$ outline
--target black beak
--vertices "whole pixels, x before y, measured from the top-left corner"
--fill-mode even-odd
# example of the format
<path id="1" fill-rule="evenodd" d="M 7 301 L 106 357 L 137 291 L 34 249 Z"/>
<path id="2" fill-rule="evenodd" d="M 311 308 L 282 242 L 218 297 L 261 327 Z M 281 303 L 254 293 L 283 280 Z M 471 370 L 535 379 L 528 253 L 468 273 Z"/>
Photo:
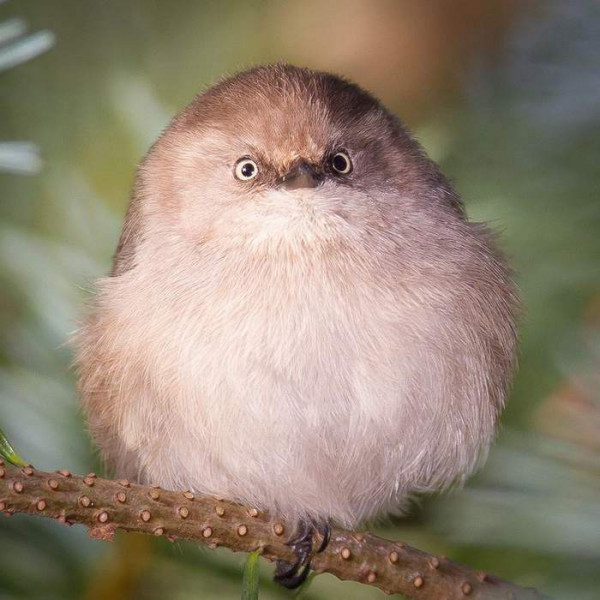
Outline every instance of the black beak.
<path id="1" fill-rule="evenodd" d="M 312 166 L 305 162 L 301 161 L 295 165 L 290 171 L 281 178 L 280 185 L 287 190 L 293 190 L 303 188 L 313 188 L 320 184 L 320 178 L 318 173 Z"/>

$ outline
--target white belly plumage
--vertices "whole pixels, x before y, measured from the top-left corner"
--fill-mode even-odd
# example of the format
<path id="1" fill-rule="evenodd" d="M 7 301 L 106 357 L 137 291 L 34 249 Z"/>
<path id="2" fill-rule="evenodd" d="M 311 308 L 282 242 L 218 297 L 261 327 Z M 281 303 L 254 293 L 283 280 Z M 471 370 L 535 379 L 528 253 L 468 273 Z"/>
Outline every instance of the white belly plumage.
<path id="1" fill-rule="evenodd" d="M 492 436 L 495 414 L 482 381 L 478 381 L 477 348 L 465 346 L 468 336 L 457 336 L 453 320 L 421 307 L 417 299 L 394 298 L 383 286 L 358 285 L 340 291 L 321 278 L 288 280 L 284 295 L 275 291 L 283 287 L 240 278 L 235 288 L 221 289 L 217 279 L 192 301 L 193 289 L 164 289 L 137 306 L 131 315 L 122 314 L 123 324 L 112 346 L 128 353 L 129 366 L 119 379 L 120 418 L 115 433 L 126 452 L 120 451 L 116 463 L 119 473 L 170 488 L 184 488 L 224 496 L 277 512 L 291 519 L 307 516 L 331 519 L 348 526 L 399 507 L 411 492 L 440 488 L 471 470 Z M 127 318 L 145 321 L 145 336 L 127 336 Z M 127 286 L 127 276 L 108 282 L 109 287 Z M 425 338 L 419 326 L 426 320 L 428 334 Z M 112 297 L 128 297 L 125 292 L 113 290 Z M 456 418 L 444 418 L 451 406 Z"/>

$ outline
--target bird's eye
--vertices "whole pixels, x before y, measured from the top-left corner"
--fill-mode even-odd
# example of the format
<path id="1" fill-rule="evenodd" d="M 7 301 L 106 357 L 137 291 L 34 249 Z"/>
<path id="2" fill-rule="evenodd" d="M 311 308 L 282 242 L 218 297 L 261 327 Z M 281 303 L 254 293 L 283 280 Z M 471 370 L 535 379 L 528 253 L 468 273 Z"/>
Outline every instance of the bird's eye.
<path id="1" fill-rule="evenodd" d="M 239 180 L 244 181 L 248 181 L 254 179 L 258 175 L 259 171 L 258 167 L 255 161 L 249 158 L 242 158 L 236 163 L 235 168 L 235 177 Z"/>
<path id="2" fill-rule="evenodd" d="M 337 152 L 332 156 L 331 161 L 331 165 L 334 171 L 340 174 L 348 174 L 352 171 L 353 167 L 350 157 L 344 152 Z"/>

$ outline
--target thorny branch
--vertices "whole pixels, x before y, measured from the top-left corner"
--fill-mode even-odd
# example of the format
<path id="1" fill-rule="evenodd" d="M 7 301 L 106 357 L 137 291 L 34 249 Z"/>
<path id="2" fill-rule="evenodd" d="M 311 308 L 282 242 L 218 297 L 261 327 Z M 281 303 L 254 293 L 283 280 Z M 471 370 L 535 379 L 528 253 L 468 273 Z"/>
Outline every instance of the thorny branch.
<path id="1" fill-rule="evenodd" d="M 123 480 L 115 481 L 99 478 L 92 473 L 84 477 L 75 476 L 64 470 L 53 473 L 42 472 L 30 466 L 19 468 L 0 462 L 0 511 L 7 515 L 20 512 L 55 518 L 66 524 L 82 524 L 88 527 L 90 535 L 96 539 L 111 540 L 117 529 L 139 532 L 176 539 L 189 539 L 212 547 L 224 546 L 236 551 L 250 552 L 259 549 L 267 560 L 294 560 L 293 552 L 285 543 L 291 533 L 284 522 L 265 513 L 224 500 L 183 491 L 168 491 L 155 487 L 145 487 Z M 313 557 L 312 566 L 316 572 L 328 572 L 343 580 L 352 580 L 377 587 L 387 593 L 401 593 L 411 598 L 426 600 L 497 600 L 540 600 L 546 597 L 533 589 L 525 588 L 413 548 L 401 542 L 388 541 L 368 533 L 357 533 L 335 528 L 332 532 L 331 539 L 326 551 Z"/>

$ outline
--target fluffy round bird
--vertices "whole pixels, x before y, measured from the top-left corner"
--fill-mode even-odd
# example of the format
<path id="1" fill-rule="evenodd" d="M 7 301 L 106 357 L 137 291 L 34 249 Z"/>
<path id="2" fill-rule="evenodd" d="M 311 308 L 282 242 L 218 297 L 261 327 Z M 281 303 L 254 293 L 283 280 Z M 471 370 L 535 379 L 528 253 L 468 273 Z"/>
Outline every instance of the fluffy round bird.
<path id="1" fill-rule="evenodd" d="M 100 280 L 88 316 L 76 338 L 79 387 L 92 436 L 115 475 L 143 482 L 213 494 L 271 511 L 299 525 L 297 565 L 278 567 L 278 581 L 290 587 L 299 584 L 309 562 L 311 534 L 331 523 L 353 528 L 366 520 L 402 510 L 411 494 L 439 490 L 464 479 L 480 464 L 490 445 L 515 367 L 517 299 L 508 266 L 485 225 L 468 221 L 459 196 L 401 122 L 367 91 L 337 76 L 287 65 L 270 65 L 251 69 L 224 80 L 200 95 L 175 117 L 142 161 L 110 276 Z"/>

